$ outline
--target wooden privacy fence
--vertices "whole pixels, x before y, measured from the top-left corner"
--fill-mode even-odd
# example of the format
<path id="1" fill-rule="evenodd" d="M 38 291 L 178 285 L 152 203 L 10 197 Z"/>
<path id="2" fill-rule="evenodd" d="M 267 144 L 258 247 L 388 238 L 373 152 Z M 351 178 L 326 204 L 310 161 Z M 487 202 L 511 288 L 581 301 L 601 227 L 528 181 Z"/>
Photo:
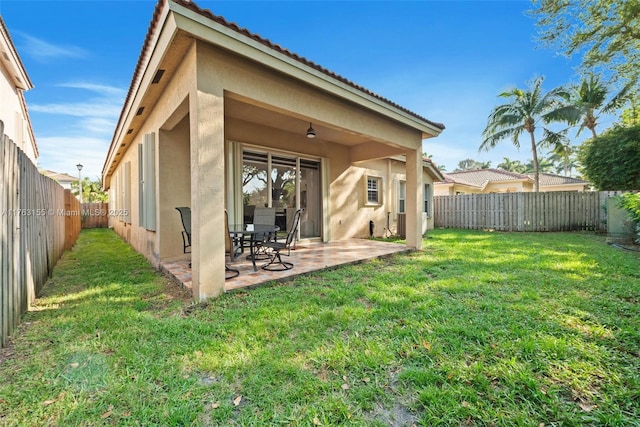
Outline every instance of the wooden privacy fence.
<path id="1" fill-rule="evenodd" d="M 503 231 L 606 231 L 606 214 L 605 205 L 608 198 L 622 193 L 619 192 L 554 192 L 526 193 L 513 193 L 474 194 L 434 197 L 434 226 L 445 228 L 480 229 L 491 229 Z"/>
<path id="2" fill-rule="evenodd" d="M 55 181 L 40 174 L 37 168 L 31 161 L 14 143 L 4 136 L 0 134 L 0 347 L 5 346 L 9 336 L 20 321 L 22 315 L 40 291 L 65 249 L 71 247 L 76 240 L 80 230 L 80 216 L 74 216 L 68 212 L 80 211 L 80 205 L 76 198 L 72 196 L 70 190 L 65 190 Z"/>
<path id="3" fill-rule="evenodd" d="M 109 212 L 108 203 L 83 203 L 81 210 L 81 225 L 83 229 L 92 228 L 106 228 L 109 226 L 108 222 L 109 218 L 108 216 Z"/>

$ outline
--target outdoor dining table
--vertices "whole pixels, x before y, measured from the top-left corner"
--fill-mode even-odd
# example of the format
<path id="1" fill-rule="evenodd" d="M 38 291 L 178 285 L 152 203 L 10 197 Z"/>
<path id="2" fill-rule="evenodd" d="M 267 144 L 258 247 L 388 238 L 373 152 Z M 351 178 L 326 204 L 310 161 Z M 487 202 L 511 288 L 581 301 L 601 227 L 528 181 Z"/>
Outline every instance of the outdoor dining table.
<path id="1" fill-rule="evenodd" d="M 248 224 L 229 224 L 229 232 L 232 237 L 240 237 L 242 241 L 246 241 L 248 237 L 249 243 L 250 255 L 247 257 L 252 260 L 254 271 L 257 271 L 255 252 L 255 242 L 259 239 L 269 234 L 273 234 L 280 230 L 280 226 L 274 225 Z"/>

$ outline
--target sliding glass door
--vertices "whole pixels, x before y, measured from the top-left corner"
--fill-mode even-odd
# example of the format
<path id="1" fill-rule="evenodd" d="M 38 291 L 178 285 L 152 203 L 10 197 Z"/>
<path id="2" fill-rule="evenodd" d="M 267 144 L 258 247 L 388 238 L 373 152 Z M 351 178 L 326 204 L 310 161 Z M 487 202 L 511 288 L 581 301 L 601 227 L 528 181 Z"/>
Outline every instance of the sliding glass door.
<path id="1" fill-rule="evenodd" d="M 300 229 L 301 237 L 308 238 L 321 236 L 322 214 L 322 196 L 320 170 L 320 162 L 316 161 L 300 159 L 300 207 L 305 209 L 301 218 L 301 224 Z"/>
<path id="2" fill-rule="evenodd" d="M 300 224 L 300 238 L 317 238 L 322 236 L 322 198 L 320 161 L 275 153 L 246 150 L 243 153 L 243 213 L 245 223 L 252 223 L 254 207 L 271 207 L 276 209 L 276 223 L 283 231 L 290 228 L 294 213 L 297 209 L 304 208 Z"/>

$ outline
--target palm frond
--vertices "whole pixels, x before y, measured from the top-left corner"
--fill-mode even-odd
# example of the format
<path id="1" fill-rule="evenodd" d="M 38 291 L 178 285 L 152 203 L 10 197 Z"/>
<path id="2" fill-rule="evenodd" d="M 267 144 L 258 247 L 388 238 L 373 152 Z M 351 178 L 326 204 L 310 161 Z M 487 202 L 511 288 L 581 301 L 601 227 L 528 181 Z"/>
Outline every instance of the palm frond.
<path id="1" fill-rule="evenodd" d="M 544 148 L 551 147 L 555 151 L 562 151 L 565 144 L 569 145 L 569 140 L 566 135 L 567 135 L 568 129 L 560 130 L 562 131 L 555 132 L 547 128 L 543 128 L 543 138 L 538 142 L 538 146 Z"/>
<path id="2" fill-rule="evenodd" d="M 619 109 L 625 105 L 630 99 L 633 85 L 632 83 L 627 83 L 620 92 L 613 96 L 611 100 L 606 104 L 602 107 L 601 111 L 606 114 L 613 112 Z"/>
<path id="3" fill-rule="evenodd" d="M 574 105 L 568 104 L 555 104 L 553 109 L 542 115 L 542 119 L 544 123 L 561 122 L 569 124 L 574 125 L 579 122 L 583 114 L 582 109 Z"/>
<path id="4" fill-rule="evenodd" d="M 484 135 L 485 137 L 479 148 L 479 151 L 487 151 L 492 148 L 493 148 L 501 141 L 510 137 L 515 141 L 514 144 L 518 149 L 520 146 L 518 140 L 519 136 L 525 129 L 521 126 L 512 127 L 504 129 Z"/>

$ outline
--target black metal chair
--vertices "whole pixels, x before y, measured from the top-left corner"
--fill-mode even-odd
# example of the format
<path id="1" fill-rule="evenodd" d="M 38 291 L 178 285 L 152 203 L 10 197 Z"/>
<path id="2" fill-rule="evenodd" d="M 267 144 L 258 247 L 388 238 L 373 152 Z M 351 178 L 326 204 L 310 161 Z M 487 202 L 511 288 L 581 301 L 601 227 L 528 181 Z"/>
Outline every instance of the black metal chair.
<path id="1" fill-rule="evenodd" d="M 228 214 L 225 209 L 225 229 L 226 233 L 225 238 L 225 255 L 230 257 L 230 262 L 236 261 L 235 260 L 242 252 L 242 245 L 236 242 L 232 237 L 229 231 L 229 227 Z M 226 274 L 225 279 L 228 279 L 236 277 L 240 274 L 240 270 L 229 267 L 225 262 L 225 268 Z"/>
<path id="2" fill-rule="evenodd" d="M 276 208 L 260 207 L 256 207 L 254 211 L 253 222 L 254 225 L 265 225 L 274 226 L 276 221 Z M 265 242 L 273 239 L 274 235 L 270 233 L 268 234 L 264 234 L 256 235 L 252 243 L 254 246 L 254 250 L 253 255 L 256 260 L 265 260 L 270 257 L 265 253 L 266 249 L 263 244 Z"/>
<path id="3" fill-rule="evenodd" d="M 190 207 L 176 207 L 175 209 L 179 211 L 183 227 L 182 233 L 183 243 L 183 252 L 188 254 L 187 249 L 190 249 L 191 245 L 191 211 Z"/>
<path id="4" fill-rule="evenodd" d="M 282 252 L 286 250 L 287 252 L 286 256 L 290 255 L 291 246 L 297 237 L 297 233 L 300 221 L 300 217 L 303 209 L 300 209 L 295 212 L 291 226 L 285 240 L 282 242 L 276 240 L 266 241 L 262 244 L 268 251 L 270 261 L 262 266 L 262 269 L 270 271 L 282 271 L 291 269 L 294 265 L 290 262 L 286 262 L 281 259 Z"/>

